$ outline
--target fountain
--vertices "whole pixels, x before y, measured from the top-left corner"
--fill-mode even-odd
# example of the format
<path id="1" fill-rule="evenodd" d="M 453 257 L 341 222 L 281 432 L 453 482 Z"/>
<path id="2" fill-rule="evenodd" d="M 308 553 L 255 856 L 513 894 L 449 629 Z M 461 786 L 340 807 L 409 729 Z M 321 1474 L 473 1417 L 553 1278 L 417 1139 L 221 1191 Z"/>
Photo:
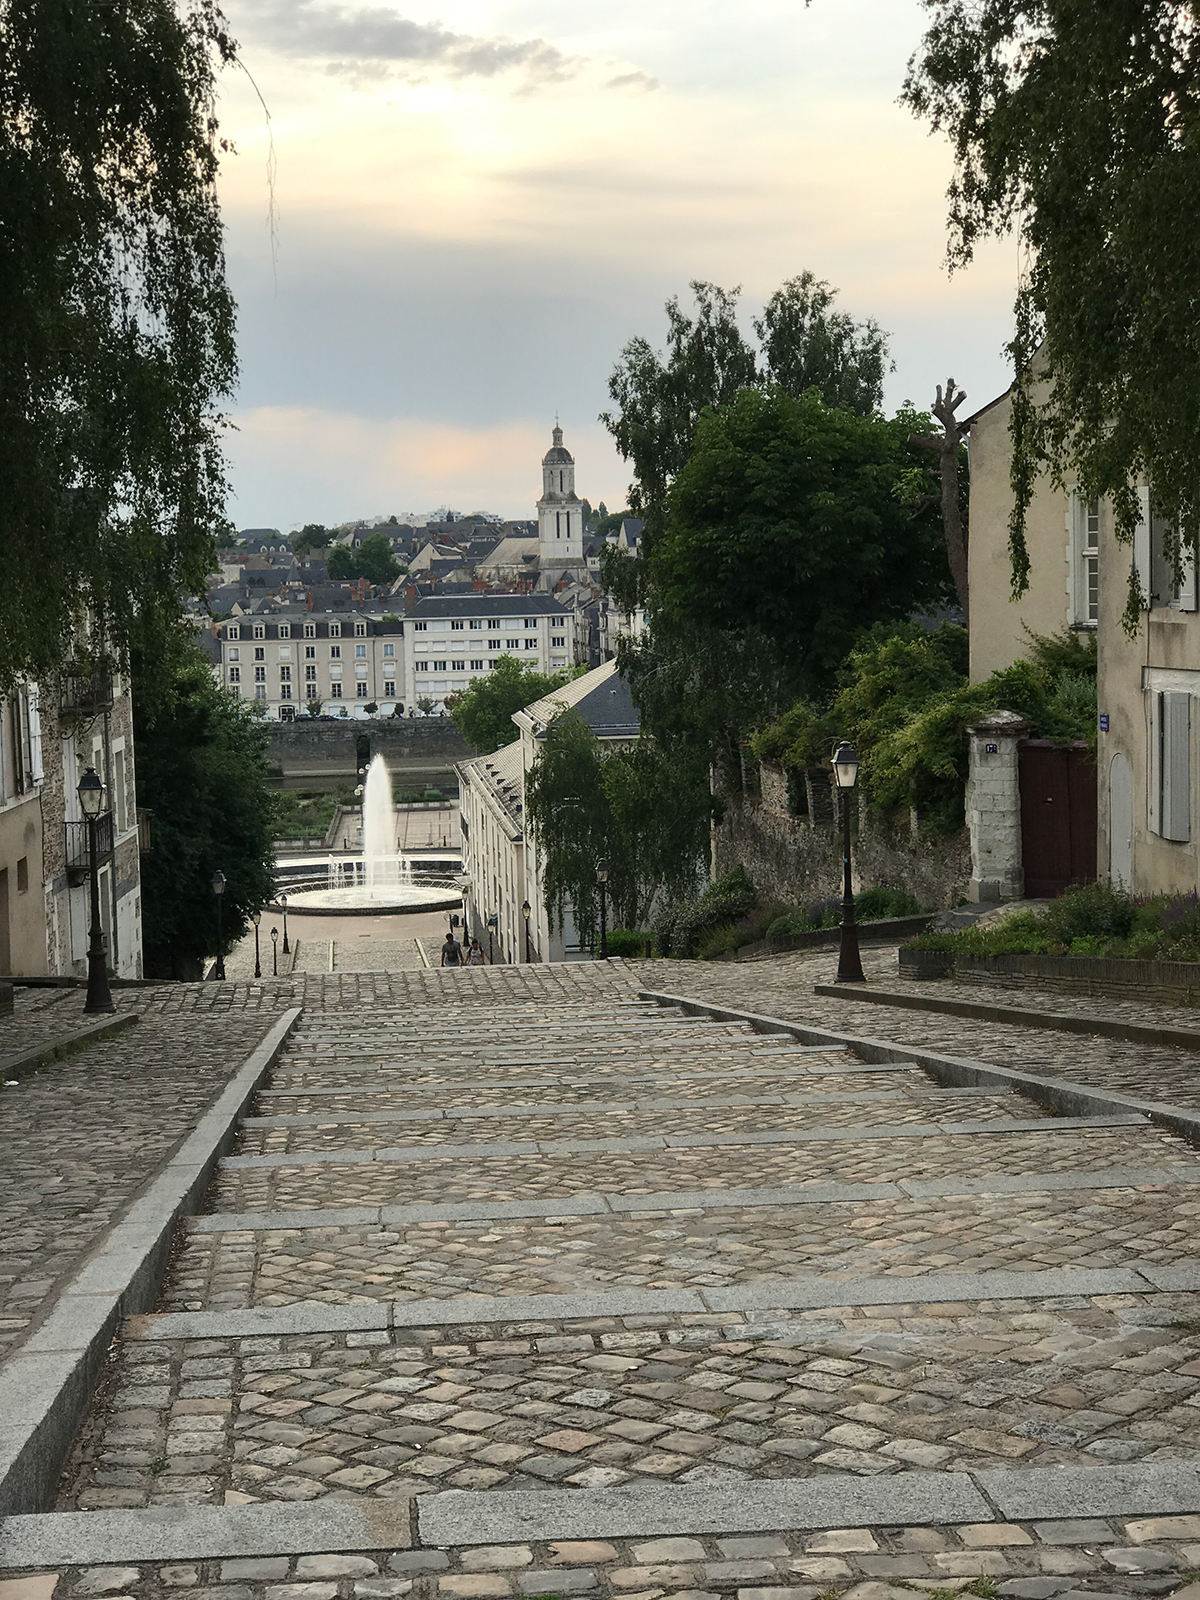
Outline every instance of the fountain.
<path id="1" fill-rule="evenodd" d="M 358 858 L 328 861 L 328 886 L 323 889 L 300 889 L 289 895 L 288 905 L 298 912 L 350 914 L 392 913 L 457 909 L 463 895 L 450 885 L 414 885 L 411 864 L 397 848 L 396 816 L 390 775 L 383 757 L 376 754 L 369 765 L 362 794 L 362 855 Z"/>

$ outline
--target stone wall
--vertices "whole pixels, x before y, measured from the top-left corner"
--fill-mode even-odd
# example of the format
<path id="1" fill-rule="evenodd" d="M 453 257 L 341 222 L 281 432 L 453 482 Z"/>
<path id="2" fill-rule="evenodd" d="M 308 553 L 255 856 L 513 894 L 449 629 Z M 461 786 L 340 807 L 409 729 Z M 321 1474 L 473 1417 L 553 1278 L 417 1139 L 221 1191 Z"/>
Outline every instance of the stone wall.
<path id="1" fill-rule="evenodd" d="M 798 906 L 842 894 L 842 852 L 840 830 L 832 826 L 816 826 L 786 813 L 786 788 L 772 763 L 762 763 L 761 800 L 729 805 L 721 825 L 714 830 L 714 870 L 718 875 L 741 863 L 763 897 Z M 867 811 L 855 833 L 852 854 L 855 890 L 879 886 L 906 889 L 923 909 L 935 910 L 956 905 L 966 898 L 971 875 L 970 841 L 966 829 L 951 837 L 918 829 L 915 837 L 906 819 L 895 823 Z"/>
<path id="2" fill-rule="evenodd" d="M 333 788 L 342 783 L 355 784 L 360 763 L 358 740 L 365 739 L 370 756 L 382 753 L 397 786 L 421 789 L 432 786 L 452 794 L 457 792 L 454 764 L 474 754 L 450 718 L 339 719 L 333 722 L 305 719 L 271 725 L 268 759 L 281 773 L 284 786 L 291 788 Z"/>

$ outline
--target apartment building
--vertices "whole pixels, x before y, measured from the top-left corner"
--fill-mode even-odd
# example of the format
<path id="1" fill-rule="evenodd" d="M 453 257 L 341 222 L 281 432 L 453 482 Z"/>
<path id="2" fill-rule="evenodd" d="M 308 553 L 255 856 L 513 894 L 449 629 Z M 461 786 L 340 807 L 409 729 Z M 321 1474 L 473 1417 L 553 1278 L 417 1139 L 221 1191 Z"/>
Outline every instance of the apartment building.
<path id="1" fill-rule="evenodd" d="M 435 704 L 468 688 L 471 682 L 507 655 L 543 672 L 562 671 L 574 665 L 574 616 L 550 595 L 541 594 L 432 597 L 419 600 L 406 616 L 404 634 L 405 672 L 414 704 L 427 698 Z"/>
<path id="2" fill-rule="evenodd" d="M 142 944 L 139 819 L 136 801 L 131 698 L 125 681 L 104 671 L 69 672 L 45 684 L 22 683 L 0 706 L 0 973 L 24 976 L 86 976 L 89 933 L 90 831 L 80 809 L 76 786 L 85 769 L 92 766 L 104 784 L 104 807 L 95 824 L 101 923 L 110 971 L 123 978 L 142 976 Z"/>
<path id="3" fill-rule="evenodd" d="M 298 608 L 294 611 L 244 616 L 221 623 L 205 644 L 219 682 L 237 697 L 256 701 L 270 719 L 287 721 L 306 713 L 311 702 L 319 702 L 323 713 L 374 706 L 383 709 L 406 703 L 406 682 L 403 648 L 404 624 L 394 616 L 366 616 L 355 610 L 315 615 Z"/>

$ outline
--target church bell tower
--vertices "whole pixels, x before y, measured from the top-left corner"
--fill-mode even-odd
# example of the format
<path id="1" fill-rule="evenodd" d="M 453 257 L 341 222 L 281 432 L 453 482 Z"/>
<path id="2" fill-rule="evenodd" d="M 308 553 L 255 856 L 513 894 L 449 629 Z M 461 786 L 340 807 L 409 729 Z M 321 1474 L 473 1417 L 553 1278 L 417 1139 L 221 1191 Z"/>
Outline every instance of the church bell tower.
<path id="1" fill-rule="evenodd" d="M 552 436 L 553 442 L 542 463 L 543 484 L 541 497 L 537 503 L 539 530 L 539 561 L 542 572 L 549 566 L 575 565 L 583 563 L 583 507 L 575 492 L 575 462 L 569 451 L 563 446 L 563 430 L 556 423 Z"/>

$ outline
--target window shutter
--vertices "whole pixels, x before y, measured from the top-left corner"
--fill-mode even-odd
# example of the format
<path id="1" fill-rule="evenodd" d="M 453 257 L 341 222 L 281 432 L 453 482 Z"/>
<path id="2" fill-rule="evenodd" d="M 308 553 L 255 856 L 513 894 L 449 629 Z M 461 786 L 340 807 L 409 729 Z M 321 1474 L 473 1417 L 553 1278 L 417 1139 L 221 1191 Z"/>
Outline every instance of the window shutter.
<path id="1" fill-rule="evenodd" d="M 1133 551 L 1133 565 L 1138 577 L 1143 595 L 1148 605 L 1152 603 L 1150 496 L 1148 486 L 1138 489 L 1139 521 L 1134 530 Z"/>
<path id="2" fill-rule="evenodd" d="M 1190 840 L 1190 697 L 1187 693 L 1168 692 L 1161 695 L 1161 773 L 1162 793 L 1160 830 L 1163 837 L 1178 842 Z"/>
<path id="3" fill-rule="evenodd" d="M 40 690 L 38 684 L 30 683 L 28 691 L 28 705 L 29 709 L 31 777 L 36 781 L 42 781 L 44 777 L 42 743 L 42 734 L 40 716 Z"/>
<path id="4" fill-rule="evenodd" d="M 1182 581 L 1179 586 L 1177 604 L 1178 610 L 1192 612 L 1197 610 L 1197 580 L 1195 551 L 1186 546 L 1182 552 Z"/>

